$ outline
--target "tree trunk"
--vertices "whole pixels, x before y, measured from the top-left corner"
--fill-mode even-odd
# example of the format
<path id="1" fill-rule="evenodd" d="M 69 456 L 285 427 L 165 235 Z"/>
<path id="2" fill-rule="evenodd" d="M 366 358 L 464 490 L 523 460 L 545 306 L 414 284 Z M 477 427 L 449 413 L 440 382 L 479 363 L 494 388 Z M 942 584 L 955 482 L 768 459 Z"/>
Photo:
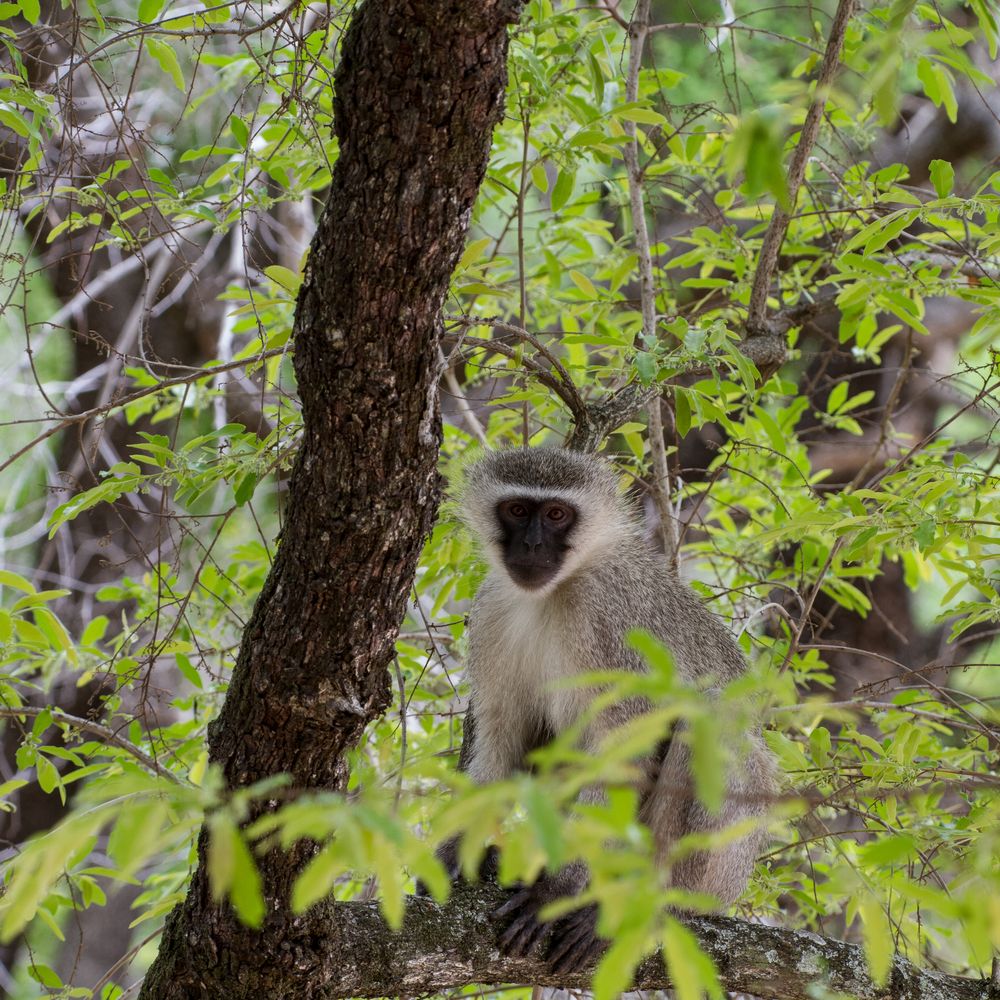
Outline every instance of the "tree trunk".
<path id="1" fill-rule="evenodd" d="M 274 774 L 289 773 L 297 788 L 344 789 L 347 775 L 344 754 L 389 703 L 388 666 L 421 546 L 432 525 L 440 495 L 436 465 L 440 435 L 437 393 L 441 304 L 465 238 L 473 203 L 486 168 L 492 130 L 501 113 L 506 74 L 507 26 L 517 18 L 523 0 L 366 0 L 345 35 L 336 83 L 335 126 L 340 146 L 328 203 L 313 242 L 294 324 L 295 360 L 305 424 L 280 548 L 243 639 L 226 702 L 210 733 L 211 756 L 234 789 Z M 321 994 L 316 957 L 304 951 L 286 904 L 287 892 L 306 848 L 287 856 L 274 852 L 261 863 L 268 911 L 262 931 L 243 928 L 226 905 L 213 904 L 202 862 L 184 904 L 172 914 L 141 994 L 143 1000 L 293 996 L 301 1000 Z"/>

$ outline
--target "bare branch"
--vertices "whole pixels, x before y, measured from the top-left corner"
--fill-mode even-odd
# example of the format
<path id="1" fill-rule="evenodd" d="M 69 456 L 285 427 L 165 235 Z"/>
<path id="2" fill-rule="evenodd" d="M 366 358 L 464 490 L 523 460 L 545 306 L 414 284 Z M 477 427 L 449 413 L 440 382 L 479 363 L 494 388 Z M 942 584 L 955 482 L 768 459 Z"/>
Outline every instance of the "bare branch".
<path id="1" fill-rule="evenodd" d="M 442 368 L 444 380 L 449 392 L 455 400 L 470 433 L 485 447 L 489 446 L 488 440 L 485 429 L 473 410 L 455 374 L 454 369 L 439 346 L 439 363 Z"/>
<path id="2" fill-rule="evenodd" d="M 657 342 L 655 289 L 652 257 L 646 220 L 642 182 L 643 174 L 639 159 L 638 127 L 634 121 L 625 120 L 624 127 L 629 139 L 623 150 L 625 162 L 639 271 L 642 324 L 641 339 L 646 349 L 652 349 Z M 647 433 L 653 468 L 651 494 L 658 513 L 666 560 L 673 571 L 677 573 L 679 537 L 670 500 L 670 478 L 666 452 L 660 397 L 656 395 L 649 400 Z M 649 30 L 651 0 L 639 0 L 629 30 L 629 62 L 626 83 L 626 102 L 635 103 L 639 96 L 639 82 L 643 53 Z"/>

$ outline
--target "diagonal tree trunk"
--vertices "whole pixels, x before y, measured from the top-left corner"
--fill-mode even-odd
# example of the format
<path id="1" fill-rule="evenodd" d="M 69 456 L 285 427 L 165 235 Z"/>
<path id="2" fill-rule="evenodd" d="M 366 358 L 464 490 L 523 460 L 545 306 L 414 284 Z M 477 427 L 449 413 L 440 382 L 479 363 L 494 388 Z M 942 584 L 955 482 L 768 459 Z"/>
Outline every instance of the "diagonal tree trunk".
<path id="1" fill-rule="evenodd" d="M 467 232 L 471 209 L 487 165 L 492 130 L 501 113 L 506 76 L 507 28 L 517 17 L 523 0 L 368 0 L 359 8 L 345 37 L 336 83 L 335 128 L 341 146 L 328 203 L 315 235 L 295 320 L 296 365 L 305 431 L 290 486 L 290 504 L 277 558 L 246 630 L 225 706 L 211 730 L 211 755 L 234 788 L 284 771 L 299 788 L 343 789 L 348 775 L 343 756 L 390 701 L 387 668 L 422 544 L 431 527 L 440 494 L 436 466 L 440 433 L 437 393 L 441 305 Z M 196 873 L 187 900 L 168 919 L 159 955 L 144 983 L 142 999 L 318 996 L 324 978 L 313 957 L 304 953 L 284 900 L 303 855 L 270 855 L 262 865 L 268 911 L 263 931 L 242 928 L 229 909 L 212 903 L 203 864 Z"/>

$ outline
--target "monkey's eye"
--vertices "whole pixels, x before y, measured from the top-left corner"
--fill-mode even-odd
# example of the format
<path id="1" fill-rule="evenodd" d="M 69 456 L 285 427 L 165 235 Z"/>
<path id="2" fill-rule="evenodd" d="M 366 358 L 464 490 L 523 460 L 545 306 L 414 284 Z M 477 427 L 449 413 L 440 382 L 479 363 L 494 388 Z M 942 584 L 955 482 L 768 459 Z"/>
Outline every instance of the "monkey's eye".
<path id="1" fill-rule="evenodd" d="M 528 510 L 523 504 L 517 503 L 509 504 L 508 513 L 515 518 L 524 518 L 528 516 Z"/>
<path id="2" fill-rule="evenodd" d="M 555 523 L 560 523 L 566 520 L 568 513 L 565 508 L 554 506 L 545 511 L 547 519 Z"/>

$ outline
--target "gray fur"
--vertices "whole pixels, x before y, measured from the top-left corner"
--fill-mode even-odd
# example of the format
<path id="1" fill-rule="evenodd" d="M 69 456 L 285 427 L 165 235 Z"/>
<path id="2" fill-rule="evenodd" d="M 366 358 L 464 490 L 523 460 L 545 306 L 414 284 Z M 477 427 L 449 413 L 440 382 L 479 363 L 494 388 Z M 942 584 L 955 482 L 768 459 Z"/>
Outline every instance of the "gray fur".
<path id="1" fill-rule="evenodd" d="M 744 658 L 728 629 L 703 606 L 691 590 L 669 573 L 663 556 L 648 547 L 634 507 L 621 496 L 614 471 L 602 459 L 559 449 L 539 448 L 490 452 L 469 469 L 460 497 L 463 518 L 477 537 L 490 567 L 470 613 L 468 671 L 473 719 L 462 754 L 462 765 L 478 783 L 502 779 L 524 765 L 524 755 L 576 721 L 587 706 L 591 692 L 554 683 L 590 670 L 645 671 L 644 660 L 622 640 L 626 632 L 637 627 L 651 632 L 671 650 L 680 678 L 704 688 L 724 685 L 746 670 Z M 653 833 L 659 858 L 665 862 L 676 840 L 692 832 L 718 830 L 745 819 L 762 816 L 775 785 L 773 760 L 756 732 L 729 734 L 740 762 L 728 779 L 729 791 L 720 813 L 710 814 L 695 798 L 687 746 L 681 739 L 668 740 L 664 759 L 644 761 L 642 817 Z M 504 569 L 495 512 L 499 500 L 526 496 L 563 499 L 579 510 L 564 565 L 551 584 L 533 592 L 519 588 Z M 668 876 L 672 885 L 715 895 L 724 904 L 732 903 L 745 887 L 765 834 L 758 829 L 714 852 L 693 854 L 674 865 Z M 513 951 L 530 951 L 541 938 L 539 921 L 532 924 L 524 909 L 584 887 L 587 872 L 572 865 L 535 889 L 535 902 L 528 904 L 528 889 L 503 914 L 516 916 L 503 940 Z M 582 746 L 594 752 L 612 729 L 649 706 L 635 698 L 604 713 L 584 731 Z M 582 950 L 556 946 L 564 969 L 582 960 Z M 596 788 L 585 794 L 596 800 L 604 794 Z"/>

